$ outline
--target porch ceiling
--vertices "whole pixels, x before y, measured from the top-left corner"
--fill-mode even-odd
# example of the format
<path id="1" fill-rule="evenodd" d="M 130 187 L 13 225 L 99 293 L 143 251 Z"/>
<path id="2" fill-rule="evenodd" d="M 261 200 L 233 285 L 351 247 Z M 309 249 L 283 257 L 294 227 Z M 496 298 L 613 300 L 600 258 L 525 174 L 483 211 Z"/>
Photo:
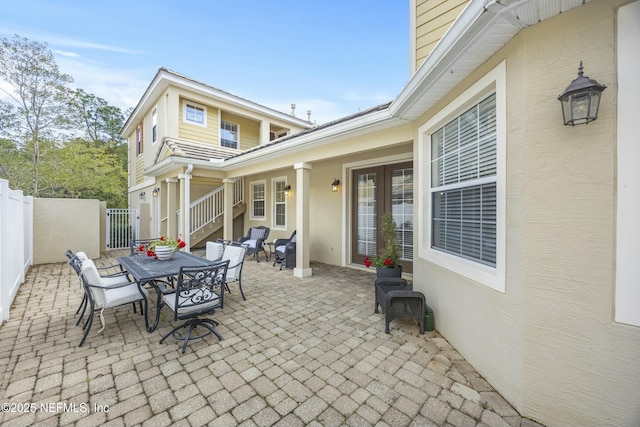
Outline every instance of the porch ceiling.
<path id="1" fill-rule="evenodd" d="M 439 43 L 390 106 L 390 112 L 394 116 L 410 120 L 415 120 L 453 89 L 515 36 L 522 29 L 558 15 L 586 3 L 591 0 L 472 0 Z"/>

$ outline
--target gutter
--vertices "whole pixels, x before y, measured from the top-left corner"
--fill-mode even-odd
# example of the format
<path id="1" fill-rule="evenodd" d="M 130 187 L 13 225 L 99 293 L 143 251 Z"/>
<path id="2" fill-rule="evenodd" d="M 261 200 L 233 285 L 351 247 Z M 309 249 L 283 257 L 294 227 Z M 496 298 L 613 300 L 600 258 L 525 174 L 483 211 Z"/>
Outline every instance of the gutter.
<path id="1" fill-rule="evenodd" d="M 453 67 L 473 42 L 484 34 L 498 18 L 503 18 L 523 29 L 527 25 L 511 18 L 507 12 L 517 7 L 535 0 L 471 0 L 443 37 L 389 107 L 390 113 L 394 116 L 411 120 L 416 119 L 409 114 L 416 103 L 427 93 L 432 89 L 437 88 L 439 82 L 446 73 L 453 73 Z"/>

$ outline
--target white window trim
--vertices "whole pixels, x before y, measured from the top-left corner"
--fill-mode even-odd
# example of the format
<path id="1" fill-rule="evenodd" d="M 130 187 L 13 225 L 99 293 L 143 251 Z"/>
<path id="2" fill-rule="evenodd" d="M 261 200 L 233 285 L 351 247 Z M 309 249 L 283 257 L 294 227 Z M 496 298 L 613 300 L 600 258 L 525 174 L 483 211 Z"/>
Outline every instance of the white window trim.
<path id="1" fill-rule="evenodd" d="M 227 120 L 220 118 L 219 121 L 220 125 L 219 134 L 219 146 L 226 149 L 231 149 L 240 150 L 240 126 L 238 123 Z M 229 123 L 235 125 L 237 130 L 237 147 L 235 148 L 227 147 L 222 145 L 222 123 L 224 122 Z"/>
<path id="2" fill-rule="evenodd" d="M 250 207 L 250 212 L 249 216 L 251 220 L 262 221 L 266 221 L 267 205 L 267 195 L 266 180 L 261 180 L 257 181 L 253 181 L 249 183 L 250 197 L 251 202 Z M 264 216 L 260 217 L 254 215 L 254 189 L 253 191 L 255 185 L 260 185 L 261 183 L 264 187 Z"/>
<path id="3" fill-rule="evenodd" d="M 153 107 L 152 112 L 152 127 L 151 131 L 152 135 L 151 136 L 152 141 L 152 145 L 155 145 L 157 143 L 158 137 L 157 109 L 157 105 Z M 155 130 L 155 140 L 154 137 L 154 128 Z"/>
<path id="4" fill-rule="evenodd" d="M 198 103 L 184 99 L 183 102 L 183 121 L 184 123 L 196 126 L 207 127 L 207 107 Z M 187 105 L 199 108 L 203 110 L 203 123 L 199 123 L 187 120 Z"/>
<path id="5" fill-rule="evenodd" d="M 640 29 L 637 25 L 637 17 L 640 12 L 640 1 L 620 7 L 617 13 L 618 26 L 617 67 L 618 88 L 617 109 L 617 120 L 616 214 L 615 273 L 615 311 L 614 318 L 616 322 L 640 327 L 640 284 L 637 277 L 640 272 L 637 246 L 640 239 L 640 226 L 637 219 L 640 214 L 640 172 L 637 165 L 640 154 L 640 147 L 637 142 L 637 111 L 635 106 L 637 98 L 640 94 L 640 84 L 635 76 L 640 61 L 637 54 L 637 42 Z"/>
<path id="6" fill-rule="evenodd" d="M 506 63 L 503 61 L 419 128 L 417 150 L 417 164 L 414 168 L 414 177 L 423 189 L 417 194 L 418 204 L 422 213 L 417 219 L 418 230 L 423 230 L 417 238 L 417 253 L 419 258 L 431 262 L 500 292 L 504 293 L 506 288 L 505 277 L 506 249 Z M 493 92 L 496 93 L 497 171 L 496 180 L 497 191 L 496 267 L 487 266 L 458 256 L 440 251 L 431 247 L 432 210 L 431 205 L 431 134 Z"/>
<path id="7" fill-rule="evenodd" d="M 285 187 L 287 186 L 287 179 L 286 175 L 281 177 L 277 177 L 272 179 L 272 197 L 273 203 L 272 207 L 273 211 L 272 220 L 272 229 L 285 230 L 287 229 L 287 218 L 288 202 L 286 194 L 284 203 L 285 209 L 285 221 L 284 225 L 276 225 L 276 182 L 280 181 L 283 182 Z"/>

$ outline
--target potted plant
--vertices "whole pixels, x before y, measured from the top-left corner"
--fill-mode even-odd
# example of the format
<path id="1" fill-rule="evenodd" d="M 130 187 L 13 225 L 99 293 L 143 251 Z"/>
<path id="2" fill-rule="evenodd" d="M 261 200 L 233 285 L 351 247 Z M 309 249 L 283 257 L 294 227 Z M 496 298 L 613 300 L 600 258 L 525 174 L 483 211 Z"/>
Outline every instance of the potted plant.
<path id="1" fill-rule="evenodd" d="M 177 251 L 185 247 L 186 243 L 179 238 L 176 240 L 163 236 L 159 240 L 153 241 L 146 245 L 141 245 L 137 248 L 139 252 L 148 254 L 147 256 L 162 260 L 171 259 L 175 251 Z"/>
<path id="2" fill-rule="evenodd" d="M 367 256 L 364 260 L 365 265 L 368 269 L 372 265 L 376 266 L 377 277 L 401 277 L 402 269 L 398 262 L 400 255 L 400 247 L 397 236 L 397 226 L 390 211 L 382 215 L 380 230 L 383 242 L 383 246 L 381 247 L 377 256 L 371 259 Z"/>

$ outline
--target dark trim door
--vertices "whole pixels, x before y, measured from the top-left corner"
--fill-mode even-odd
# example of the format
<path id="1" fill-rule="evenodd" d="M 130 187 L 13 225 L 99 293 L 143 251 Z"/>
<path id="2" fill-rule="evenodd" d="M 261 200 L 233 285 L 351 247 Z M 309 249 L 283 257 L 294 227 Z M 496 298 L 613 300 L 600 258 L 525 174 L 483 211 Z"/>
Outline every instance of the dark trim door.
<path id="1" fill-rule="evenodd" d="M 352 200 L 353 206 L 352 213 L 353 217 L 351 258 L 353 263 L 363 264 L 366 256 L 372 257 L 376 255 L 382 243 L 378 232 L 380 225 L 382 214 L 387 211 L 391 211 L 398 227 L 398 236 L 402 254 L 400 262 L 403 267 L 403 271 L 411 273 L 413 269 L 413 168 L 411 162 L 365 168 L 352 171 Z"/>

